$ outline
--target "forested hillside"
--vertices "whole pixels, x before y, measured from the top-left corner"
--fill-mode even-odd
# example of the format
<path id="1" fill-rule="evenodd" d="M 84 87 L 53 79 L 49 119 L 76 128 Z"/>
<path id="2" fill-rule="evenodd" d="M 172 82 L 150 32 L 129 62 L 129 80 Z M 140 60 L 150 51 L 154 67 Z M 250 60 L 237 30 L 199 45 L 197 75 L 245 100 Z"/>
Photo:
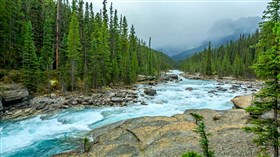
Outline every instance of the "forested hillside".
<path id="1" fill-rule="evenodd" d="M 57 0 L 2 0 L 0 3 L 0 65 L 2 81 L 4 76 L 14 75 L 19 76 L 14 81 L 23 81 L 30 90 L 36 91 L 39 85 L 46 87 L 50 80 L 58 80 L 58 85 L 63 90 L 76 90 L 83 89 L 98 88 L 119 83 L 130 84 L 136 81 L 138 74 L 153 75 L 157 75 L 160 70 L 164 70 L 170 67 L 173 61 L 162 53 L 151 49 L 151 37 L 148 43 L 137 37 L 134 26 L 129 27 L 125 16 L 118 14 L 117 10 L 114 10 L 112 5 L 109 7 L 106 0 L 103 1 L 103 9 L 99 11 L 93 11 L 93 3 L 84 3 L 83 0 Z M 10 74 L 12 69 L 15 74 Z"/>
<path id="2" fill-rule="evenodd" d="M 208 48 L 206 48 L 201 52 L 196 54 L 185 60 L 181 64 L 181 69 L 187 72 L 196 73 L 200 73 L 204 75 L 209 75 L 230 76 L 248 78 L 256 77 L 254 71 L 251 67 L 257 60 L 258 49 L 256 45 L 259 39 L 259 32 L 257 31 L 253 34 L 248 36 L 240 35 L 240 38 L 236 41 L 232 41 L 227 44 L 217 47 L 212 48 L 210 42 Z"/>

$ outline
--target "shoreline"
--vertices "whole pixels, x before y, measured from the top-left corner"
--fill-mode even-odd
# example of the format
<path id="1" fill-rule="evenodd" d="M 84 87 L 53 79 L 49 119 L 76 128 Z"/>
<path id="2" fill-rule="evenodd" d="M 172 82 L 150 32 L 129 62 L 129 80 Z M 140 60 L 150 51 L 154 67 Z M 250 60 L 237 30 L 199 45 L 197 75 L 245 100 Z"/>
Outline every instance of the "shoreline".
<path id="1" fill-rule="evenodd" d="M 101 107 L 112 106 L 119 106 L 121 107 L 126 106 L 132 103 L 139 103 L 145 105 L 139 98 L 137 91 L 137 86 L 142 85 L 148 85 L 152 87 L 158 84 L 164 84 L 170 81 L 181 81 L 179 77 L 172 74 L 168 74 L 164 77 L 162 77 L 157 80 L 151 79 L 144 79 L 130 86 L 126 86 L 114 88 L 97 90 L 89 94 L 79 94 L 78 92 L 74 92 L 61 95 L 57 95 L 54 93 L 37 96 L 26 101 L 21 102 L 11 106 L 5 110 L 1 117 L 1 120 L 21 120 L 33 117 L 41 114 L 45 116 L 51 115 L 64 110 L 73 108 L 74 109 L 81 110 L 87 108 Z M 199 75 L 193 75 L 186 73 L 182 73 L 178 75 L 187 79 L 200 80 L 210 80 L 218 82 L 218 85 L 233 84 L 233 88 L 241 88 L 241 85 L 246 85 L 248 89 L 256 91 L 262 87 L 262 82 L 257 80 L 251 81 L 243 80 L 239 80 L 234 78 L 226 77 L 222 78 L 212 77 L 207 77 Z M 19 104 L 20 108 L 16 108 L 18 104 Z M 24 104 L 20 107 L 21 103 Z M 191 90 L 190 88 L 185 90 Z M 217 90 L 223 90 L 222 88 Z"/>

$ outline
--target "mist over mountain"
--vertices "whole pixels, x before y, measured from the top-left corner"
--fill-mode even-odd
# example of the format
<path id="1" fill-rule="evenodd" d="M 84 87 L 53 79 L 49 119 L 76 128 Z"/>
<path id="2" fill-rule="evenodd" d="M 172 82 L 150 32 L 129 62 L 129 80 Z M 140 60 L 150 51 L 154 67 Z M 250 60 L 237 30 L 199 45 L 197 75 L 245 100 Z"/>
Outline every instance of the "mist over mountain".
<path id="1" fill-rule="evenodd" d="M 261 17 L 242 17 L 242 18 L 235 20 L 229 19 L 225 19 L 218 21 L 215 23 L 213 25 L 207 32 L 205 35 L 205 40 L 203 40 L 199 46 L 183 51 L 180 53 L 176 55 L 171 56 L 173 59 L 178 60 L 182 60 L 198 52 L 203 50 L 204 48 L 208 46 L 208 42 L 211 41 L 212 45 L 212 47 L 215 47 L 226 43 L 232 40 L 237 40 L 240 36 L 240 34 L 243 34 L 248 35 L 255 32 L 259 27 L 258 25 L 261 21 Z M 172 54 L 169 52 L 165 53 L 169 55 Z"/>

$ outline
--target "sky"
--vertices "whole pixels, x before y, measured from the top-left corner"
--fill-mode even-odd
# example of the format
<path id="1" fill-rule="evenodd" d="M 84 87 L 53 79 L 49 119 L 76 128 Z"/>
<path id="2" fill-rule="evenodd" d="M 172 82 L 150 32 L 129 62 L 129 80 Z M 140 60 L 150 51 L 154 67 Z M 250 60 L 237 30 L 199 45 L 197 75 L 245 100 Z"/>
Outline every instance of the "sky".
<path id="1" fill-rule="evenodd" d="M 207 36 L 208 31 L 214 23 L 220 20 L 229 18 L 235 20 L 236 20 L 242 17 L 250 17 L 261 16 L 266 7 L 268 0 L 108 0 L 108 8 L 111 2 L 113 2 L 113 7 L 118 10 L 118 13 L 126 16 L 129 25 L 133 24 L 136 29 L 136 34 L 147 42 L 150 36 L 152 39 L 152 47 L 159 50 L 168 51 L 173 50 L 174 55 L 179 52 L 188 49 L 198 46 Z M 95 12 L 101 9 L 102 5 L 102 0 L 83 0 L 89 2 L 93 2 L 94 6 Z"/>

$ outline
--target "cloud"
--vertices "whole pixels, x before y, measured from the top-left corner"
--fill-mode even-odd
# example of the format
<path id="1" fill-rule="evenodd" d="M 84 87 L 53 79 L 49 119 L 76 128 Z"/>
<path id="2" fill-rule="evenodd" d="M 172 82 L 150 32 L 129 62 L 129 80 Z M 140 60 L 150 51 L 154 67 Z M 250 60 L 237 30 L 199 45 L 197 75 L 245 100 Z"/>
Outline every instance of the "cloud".
<path id="1" fill-rule="evenodd" d="M 264 11 L 268 2 L 264 0 L 260 1 L 246 0 L 242 1 L 238 0 L 188 0 L 176 0 L 172 1 L 162 0 L 113 0 L 115 1 L 108 1 L 108 6 L 113 2 L 113 7 L 119 11 L 117 12 L 126 16 L 129 24 L 134 24 L 136 30 L 136 34 L 141 38 L 147 41 L 150 36 L 152 37 L 152 47 L 158 49 L 163 48 L 163 51 L 169 49 L 170 53 L 177 53 L 183 50 L 197 46 L 208 37 L 208 31 L 216 21 L 223 19 L 231 19 L 235 20 L 243 17 L 262 16 L 263 9 Z M 96 13 L 102 6 L 102 0 L 85 0 L 94 4 Z"/>

